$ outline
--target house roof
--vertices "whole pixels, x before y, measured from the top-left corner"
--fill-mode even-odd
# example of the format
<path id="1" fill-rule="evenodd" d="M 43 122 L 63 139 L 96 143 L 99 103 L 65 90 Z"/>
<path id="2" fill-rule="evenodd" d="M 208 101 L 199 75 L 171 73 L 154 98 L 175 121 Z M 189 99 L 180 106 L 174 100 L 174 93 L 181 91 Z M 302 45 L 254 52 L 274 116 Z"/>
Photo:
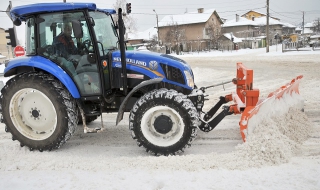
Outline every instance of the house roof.
<path id="1" fill-rule="evenodd" d="M 314 31 L 309 28 L 304 28 L 303 33 L 306 34 L 312 34 L 313 32 Z"/>
<path id="2" fill-rule="evenodd" d="M 236 37 L 230 33 L 224 33 L 223 35 L 230 40 L 231 40 L 231 35 L 234 39 L 233 40 L 234 43 L 239 43 L 243 41 L 241 39 Z"/>
<path id="3" fill-rule="evenodd" d="M 266 25 L 266 17 L 263 17 L 255 18 L 254 21 L 246 19 L 247 18 L 239 17 L 239 19 L 237 22 L 236 19 L 231 20 L 224 23 L 223 26 L 224 27 L 241 26 L 249 25 L 254 26 L 262 26 Z M 275 19 L 271 18 L 269 18 L 269 25 L 284 25 L 283 23 Z"/>
<path id="4" fill-rule="evenodd" d="M 146 30 L 141 32 L 129 33 L 128 34 L 128 39 L 131 40 L 143 39 L 144 40 L 151 40 L 154 35 L 157 35 L 157 29 L 156 27 L 152 27 Z"/>
<path id="5" fill-rule="evenodd" d="M 219 20 L 222 25 L 223 23 L 223 22 L 220 17 L 217 13 L 215 9 L 208 9 L 210 10 L 206 10 L 202 13 L 195 12 L 191 12 L 177 15 L 167 15 L 158 23 L 159 27 L 163 27 L 166 26 L 171 25 L 174 23 L 176 23 L 178 25 L 182 25 L 199 23 L 203 23 L 208 21 L 212 14 L 215 14 Z"/>
<path id="6" fill-rule="evenodd" d="M 314 23 L 312 22 L 308 22 L 310 23 L 307 23 L 303 26 L 306 28 L 310 28 L 314 26 Z"/>
<path id="7" fill-rule="evenodd" d="M 292 28 L 296 28 L 296 26 L 289 23 L 283 23 L 283 26 L 282 27 Z"/>

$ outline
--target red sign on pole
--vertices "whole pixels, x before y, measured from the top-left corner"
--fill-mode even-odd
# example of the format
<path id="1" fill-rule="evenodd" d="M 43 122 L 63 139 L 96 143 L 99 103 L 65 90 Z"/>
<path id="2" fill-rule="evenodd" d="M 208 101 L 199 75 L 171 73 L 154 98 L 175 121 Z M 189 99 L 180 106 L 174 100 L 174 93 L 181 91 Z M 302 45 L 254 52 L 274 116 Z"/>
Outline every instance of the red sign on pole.
<path id="1" fill-rule="evenodd" d="M 22 56 L 26 55 L 25 54 L 24 48 L 21 46 L 17 46 L 15 47 L 13 52 L 14 52 L 15 57 Z"/>

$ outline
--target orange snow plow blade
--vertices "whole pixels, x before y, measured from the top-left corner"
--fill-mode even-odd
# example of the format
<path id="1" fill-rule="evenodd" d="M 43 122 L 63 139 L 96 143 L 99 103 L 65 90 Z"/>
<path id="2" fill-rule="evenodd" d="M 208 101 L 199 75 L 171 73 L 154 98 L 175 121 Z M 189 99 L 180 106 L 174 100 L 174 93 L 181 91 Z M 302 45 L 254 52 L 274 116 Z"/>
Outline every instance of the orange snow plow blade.
<path id="1" fill-rule="evenodd" d="M 258 103 L 259 93 L 259 89 L 253 89 L 253 70 L 247 68 L 241 63 L 237 63 L 237 78 L 233 80 L 237 87 L 236 93 L 232 94 L 233 100 L 237 104 L 233 105 L 235 110 L 235 114 L 240 113 L 242 114 L 241 119 L 239 123 L 240 127 L 240 130 L 243 141 L 245 141 L 248 134 L 253 131 L 254 127 L 252 129 L 248 129 L 248 124 L 250 123 L 250 119 L 257 114 L 262 107 L 268 107 L 266 113 L 271 112 L 276 116 L 278 111 L 274 108 L 277 104 L 281 105 L 280 101 L 291 101 L 290 98 L 294 99 L 295 94 L 299 94 L 299 84 L 303 76 L 301 75 L 291 80 L 291 82 L 281 87 L 268 95 L 268 97 L 262 101 L 260 100 Z"/>

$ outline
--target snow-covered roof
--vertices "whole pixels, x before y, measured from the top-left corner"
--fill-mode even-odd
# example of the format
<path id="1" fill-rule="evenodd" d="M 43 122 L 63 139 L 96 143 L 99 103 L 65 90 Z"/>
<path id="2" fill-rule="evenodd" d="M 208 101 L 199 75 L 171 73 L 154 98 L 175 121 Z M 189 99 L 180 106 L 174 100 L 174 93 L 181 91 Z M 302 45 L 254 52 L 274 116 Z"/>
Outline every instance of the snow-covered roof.
<path id="1" fill-rule="evenodd" d="M 314 26 L 314 23 L 312 22 L 308 23 L 307 23 L 303 26 L 306 28 L 310 28 Z"/>
<path id="2" fill-rule="evenodd" d="M 230 40 L 231 40 L 231 35 L 234 39 L 233 42 L 236 43 L 242 42 L 242 40 L 241 39 L 236 37 L 230 33 L 224 33 L 223 35 Z"/>
<path id="3" fill-rule="evenodd" d="M 210 17 L 212 14 L 216 14 L 222 23 L 222 21 L 215 10 L 216 9 L 207 9 L 209 10 L 205 10 L 201 13 L 196 12 L 192 12 L 176 15 L 167 15 L 158 23 L 159 27 L 167 26 L 170 25 L 174 24 L 181 25 L 189 24 L 202 23 L 207 22 Z"/>
<path id="4" fill-rule="evenodd" d="M 283 26 L 282 27 L 292 28 L 296 28 L 297 27 L 289 23 L 283 23 Z"/>
<path id="5" fill-rule="evenodd" d="M 240 16 L 238 21 L 236 21 L 236 19 L 231 20 L 224 23 L 223 26 L 224 27 L 241 26 L 247 25 L 256 26 L 262 26 L 266 25 L 266 17 L 263 17 L 255 18 L 253 22 L 253 20 L 249 20 L 245 18 L 241 17 Z M 283 25 L 283 23 L 275 19 L 271 18 L 269 18 L 269 25 Z"/>
<path id="6" fill-rule="evenodd" d="M 156 27 L 152 27 L 146 30 L 141 32 L 129 33 L 128 34 L 128 39 L 131 40 L 138 39 L 151 40 L 154 35 L 157 35 L 157 29 Z"/>
<path id="7" fill-rule="evenodd" d="M 304 28 L 303 33 L 306 34 L 312 34 L 313 32 L 314 31 L 309 28 Z"/>

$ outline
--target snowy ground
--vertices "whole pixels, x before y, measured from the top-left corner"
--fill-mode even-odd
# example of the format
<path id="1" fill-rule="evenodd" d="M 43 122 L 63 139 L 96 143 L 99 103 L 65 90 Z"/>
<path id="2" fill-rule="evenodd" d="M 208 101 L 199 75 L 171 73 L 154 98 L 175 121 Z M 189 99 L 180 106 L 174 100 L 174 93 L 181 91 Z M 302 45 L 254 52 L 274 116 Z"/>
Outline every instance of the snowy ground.
<path id="1" fill-rule="evenodd" d="M 123 120 L 119 126 L 115 126 L 116 114 L 103 114 L 103 121 L 108 130 L 97 134 L 84 134 L 80 125 L 75 134 L 61 149 L 50 152 L 31 152 L 25 148 L 21 148 L 18 142 L 12 141 L 10 133 L 4 133 L 4 125 L 0 123 L 0 179 L 1 189 L 140 189 L 271 189 L 320 189 L 320 95 L 320 51 L 309 51 L 280 53 L 280 47 L 273 46 L 267 55 L 265 49 L 251 50 L 242 50 L 230 52 L 213 52 L 188 54 L 179 56 L 193 66 L 197 86 L 206 86 L 230 80 L 236 76 L 236 62 L 242 62 L 249 68 L 254 69 L 254 87 L 260 89 L 262 97 L 266 97 L 268 93 L 285 84 L 298 75 L 305 75 L 300 85 L 300 91 L 304 101 L 304 112 L 293 110 L 287 115 L 264 121 L 264 125 L 255 134 L 256 139 L 243 143 L 239 133 L 239 115 L 233 115 L 226 118 L 210 133 L 198 132 L 198 137 L 190 148 L 186 149 L 185 153 L 177 156 L 163 157 L 156 157 L 148 155 L 142 148 L 138 147 L 132 138 L 128 129 L 128 119 Z M 216 87 L 207 91 L 209 100 L 206 104 L 205 110 L 218 100 L 219 96 L 227 94 L 235 90 L 234 85 L 228 83 L 224 88 Z M 101 126 L 100 118 L 93 122 L 90 127 Z"/>

